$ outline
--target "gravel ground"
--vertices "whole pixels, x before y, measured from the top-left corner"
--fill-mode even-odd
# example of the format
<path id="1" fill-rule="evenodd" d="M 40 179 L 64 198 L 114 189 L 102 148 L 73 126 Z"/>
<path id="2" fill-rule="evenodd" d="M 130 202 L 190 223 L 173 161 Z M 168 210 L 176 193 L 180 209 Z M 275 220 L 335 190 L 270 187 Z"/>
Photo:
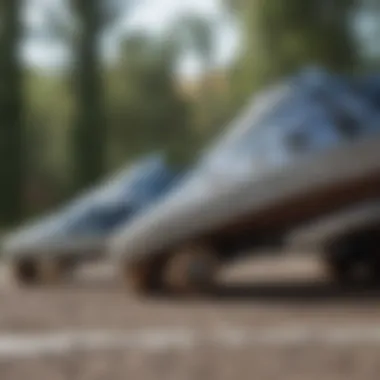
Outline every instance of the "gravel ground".
<path id="1" fill-rule="evenodd" d="M 380 326 L 380 312 L 379 291 L 343 291 L 326 283 L 318 263 L 310 259 L 299 257 L 262 259 L 237 266 L 226 273 L 218 296 L 212 299 L 180 301 L 168 300 L 139 300 L 130 295 L 112 274 L 112 268 L 105 266 L 87 268 L 67 285 L 50 289 L 20 289 L 9 283 L 6 268 L 2 269 L 0 296 L 0 334 L 38 333 L 71 330 L 123 329 L 188 328 L 203 330 L 227 327 L 243 327 L 259 329 L 307 327 Z M 360 343 L 336 347 L 311 343 L 293 346 L 247 347 L 220 347 L 208 344 L 186 350 L 150 352 L 139 349 L 122 349 L 104 352 L 88 352 L 68 354 L 52 357 L 0 358 L 0 379 L 27 379 L 35 380 L 78 379 L 185 379 L 306 379 L 343 379 L 378 380 L 380 371 L 380 341 L 377 345 Z"/>
<path id="2" fill-rule="evenodd" d="M 0 362 L 1 380 L 20 380 L 24 379 L 53 380 L 71 380 L 78 379 L 83 380 L 118 379 L 142 379 L 146 380 L 155 379 L 170 380 L 195 379 L 199 380 L 214 379 L 223 380 L 246 379 L 321 380 L 378 380 L 380 368 L 379 353 L 378 348 L 364 346 L 352 348 L 330 349 L 323 347 L 268 348 L 258 348 L 229 350 L 212 347 L 205 347 L 186 352 L 177 352 L 171 351 L 156 353 L 148 353 L 135 350 L 78 354 L 55 358 L 45 358 Z"/>

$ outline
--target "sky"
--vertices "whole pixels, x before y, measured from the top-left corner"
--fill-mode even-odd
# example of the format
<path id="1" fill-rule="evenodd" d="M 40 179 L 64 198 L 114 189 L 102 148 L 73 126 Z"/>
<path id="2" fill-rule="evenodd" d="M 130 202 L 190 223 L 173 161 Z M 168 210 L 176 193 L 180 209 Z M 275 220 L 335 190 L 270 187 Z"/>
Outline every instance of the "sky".
<path id="1" fill-rule="evenodd" d="M 185 12 L 192 12 L 212 17 L 217 17 L 221 21 L 224 15 L 221 11 L 220 0 L 139 0 L 140 4 L 128 16 L 122 17 L 118 30 L 106 39 L 105 48 L 106 55 L 112 56 L 117 46 L 118 36 L 122 35 L 123 31 L 130 29 L 141 29 L 158 33 L 164 30 L 168 25 Z M 46 38 L 43 33 L 46 16 L 44 9 L 51 7 L 59 7 L 63 0 L 28 0 L 25 14 L 30 36 L 26 42 L 23 51 L 23 55 L 28 64 L 47 69 L 61 65 L 67 57 L 67 53 L 61 45 Z M 237 31 L 230 23 L 222 21 L 218 31 L 218 38 L 216 52 L 216 63 L 223 66 L 233 58 L 237 48 Z M 179 72 L 185 76 L 196 76 L 200 69 L 198 60 L 191 54 L 187 54 L 180 63 Z"/>
<path id="2" fill-rule="evenodd" d="M 216 64 L 223 66 L 229 63 L 236 54 L 239 47 L 239 38 L 237 29 L 223 13 L 220 4 L 221 0 L 136 0 L 140 3 L 129 15 L 121 16 L 119 27 L 105 39 L 104 48 L 106 57 L 113 57 L 117 49 L 117 43 L 124 32 L 130 28 L 136 28 L 157 33 L 161 31 L 182 14 L 186 12 L 193 12 L 212 17 L 222 20 L 218 30 L 216 53 Z M 50 7 L 58 7 L 67 0 L 28 0 L 26 3 L 25 16 L 29 30 L 29 37 L 26 42 L 23 51 L 23 55 L 28 64 L 47 69 L 61 66 L 67 58 L 67 51 L 56 41 L 49 41 L 44 34 L 44 24 L 47 20 L 43 10 Z M 357 23 L 358 36 L 366 49 L 374 54 L 380 54 L 380 45 L 376 43 L 367 48 L 364 41 L 376 41 L 380 33 L 380 27 L 377 19 L 367 12 L 362 14 L 358 12 Z M 198 75 L 200 70 L 198 59 L 191 54 L 187 54 L 180 62 L 179 71 L 181 75 L 191 77 Z"/>

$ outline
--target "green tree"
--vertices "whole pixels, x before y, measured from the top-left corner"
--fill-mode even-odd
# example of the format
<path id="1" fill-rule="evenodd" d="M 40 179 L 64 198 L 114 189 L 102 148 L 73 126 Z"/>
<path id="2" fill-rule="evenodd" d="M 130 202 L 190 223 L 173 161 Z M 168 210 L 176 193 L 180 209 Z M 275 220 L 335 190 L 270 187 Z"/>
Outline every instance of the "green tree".
<path id="1" fill-rule="evenodd" d="M 290 74 L 308 64 L 318 64 L 336 70 L 342 71 L 351 70 L 355 67 L 357 60 L 355 42 L 353 38 L 350 22 L 350 13 L 354 4 L 354 0 L 291 0 L 287 1 L 275 0 L 252 0 L 250 1 L 240 1 L 235 9 L 242 25 L 244 51 L 236 69 L 235 81 L 240 95 L 244 98 L 254 89 L 262 86 L 284 75 Z"/>
<path id="2" fill-rule="evenodd" d="M 185 50 L 194 52 L 202 66 L 202 71 L 205 72 L 209 71 L 214 65 L 215 51 L 215 28 L 216 24 L 214 20 L 203 16 L 192 14 L 188 14 L 179 19 L 172 31 L 177 38 L 179 39 L 178 46 L 180 46 Z"/>
<path id="3" fill-rule="evenodd" d="M 24 152 L 23 139 L 24 135 L 23 118 L 24 107 L 23 102 L 23 94 L 22 67 L 19 52 L 22 35 L 21 10 L 23 4 L 22 0 L 13 0 L 11 1 L 2 1 L 0 11 L 1 22 L 0 41 L 0 175 L 2 182 L 2 186 L 0 200 L 0 217 L 2 223 L 12 223 L 18 221 L 22 215 L 23 209 L 23 197 L 24 171 L 23 157 Z"/>
<path id="4" fill-rule="evenodd" d="M 73 100 L 67 80 L 66 75 L 61 74 L 47 75 L 39 70 L 34 69 L 27 72 L 25 76 L 26 100 L 26 124 L 28 144 L 27 161 L 27 169 L 31 176 L 36 172 L 45 172 L 58 177 L 60 181 L 68 185 L 71 179 L 69 173 L 69 149 L 70 147 L 68 139 L 71 128 L 73 117 Z"/>
<path id="5" fill-rule="evenodd" d="M 195 14 L 187 14 L 178 20 L 172 28 L 171 33 L 177 40 L 177 44 L 182 53 L 193 53 L 200 64 L 200 74 L 196 80 L 198 84 L 196 96 L 193 101 L 192 114 L 192 124 L 194 129 L 198 135 L 198 144 L 202 145 L 211 138 L 212 138 L 225 120 L 226 114 L 226 97 L 224 91 L 220 88 L 224 86 L 225 79 L 222 73 L 218 72 L 216 65 L 216 47 L 219 28 L 223 21 L 221 16 L 215 17 L 207 17 Z"/>
<path id="6" fill-rule="evenodd" d="M 112 165 L 118 165 L 126 160 L 133 159 L 137 156 L 153 151 L 163 151 L 167 152 L 172 162 L 179 163 L 187 160 L 188 156 L 194 149 L 193 136 L 189 127 L 189 110 L 187 102 L 179 95 L 173 74 L 177 57 L 176 46 L 169 42 L 142 35 L 133 35 L 128 38 L 123 45 L 122 57 L 118 65 L 110 71 L 109 101 L 111 134 Z"/>
<path id="7" fill-rule="evenodd" d="M 99 0 L 89 2 L 88 0 L 71 0 L 72 6 L 78 21 L 78 34 L 75 43 L 73 87 L 76 101 L 76 118 L 73 130 L 73 170 L 75 187 L 87 187 L 100 178 L 104 172 L 105 156 L 105 114 L 103 94 L 103 84 L 101 62 L 99 51 L 99 38 L 102 31 L 102 16 Z"/>
<path id="8" fill-rule="evenodd" d="M 62 6 L 45 4 L 46 37 L 59 44 L 68 48 L 71 63 L 70 80 L 72 107 L 72 125 L 69 132 L 67 149 L 70 154 L 72 184 L 73 190 L 91 185 L 101 177 L 106 169 L 106 160 L 107 134 L 106 119 L 105 80 L 101 45 L 102 39 L 109 29 L 111 29 L 136 1 L 132 0 L 66 0 Z"/>
<path id="9" fill-rule="evenodd" d="M 101 39 L 107 29 L 113 25 L 129 6 L 133 4 L 134 0 L 123 1 L 119 0 L 68 0 L 71 12 L 64 13 L 54 8 L 49 8 L 47 14 L 50 20 L 47 30 L 53 38 L 69 46 L 72 58 L 72 68 L 71 85 L 74 101 L 74 120 L 71 135 L 72 175 L 74 188 L 86 187 L 97 181 L 104 173 L 106 169 L 106 112 L 104 94 L 104 70 L 102 66 Z"/>

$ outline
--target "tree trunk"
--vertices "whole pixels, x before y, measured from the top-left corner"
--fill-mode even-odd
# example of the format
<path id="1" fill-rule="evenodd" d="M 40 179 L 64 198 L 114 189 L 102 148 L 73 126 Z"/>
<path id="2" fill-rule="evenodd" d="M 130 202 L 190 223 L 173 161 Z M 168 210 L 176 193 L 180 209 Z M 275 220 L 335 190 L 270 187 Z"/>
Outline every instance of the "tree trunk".
<path id="1" fill-rule="evenodd" d="M 1 19 L 0 44 L 0 176 L 2 185 L 0 192 L 0 223 L 5 224 L 11 224 L 18 221 L 23 211 L 23 194 L 24 168 L 23 159 L 25 152 L 23 145 L 23 106 L 22 73 L 19 50 L 22 33 L 21 14 L 22 0 L 1 0 L 0 15 Z"/>
<path id="2" fill-rule="evenodd" d="M 72 0 L 73 6 L 79 21 L 80 30 L 79 37 L 76 41 L 75 52 L 74 79 L 73 87 L 75 92 L 76 104 L 76 119 L 73 134 L 73 160 L 74 186 L 78 188 L 87 187 L 96 181 L 102 176 L 105 166 L 106 134 L 101 63 L 98 44 L 101 24 L 100 4 L 99 0 L 90 1 L 86 0 Z"/>

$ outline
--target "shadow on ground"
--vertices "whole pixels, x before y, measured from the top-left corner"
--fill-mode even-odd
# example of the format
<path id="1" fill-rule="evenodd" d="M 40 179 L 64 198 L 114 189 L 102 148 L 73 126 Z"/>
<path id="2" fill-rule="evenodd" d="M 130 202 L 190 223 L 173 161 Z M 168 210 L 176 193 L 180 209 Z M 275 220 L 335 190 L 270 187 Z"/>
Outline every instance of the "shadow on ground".
<path id="1" fill-rule="evenodd" d="M 242 283 L 236 284 L 232 283 L 220 285 L 211 297 L 216 301 L 223 302 L 257 302 L 280 303 L 314 304 L 339 303 L 375 302 L 380 304 L 380 286 L 368 286 L 360 285 L 345 287 L 329 283 L 300 281 L 295 282 L 285 281 L 287 282 L 261 283 Z"/>
<path id="2" fill-rule="evenodd" d="M 351 286 L 341 286 L 324 281 L 316 280 L 286 280 L 280 281 L 254 282 L 245 281 L 222 283 L 210 294 L 199 296 L 184 297 L 157 292 L 150 296 L 139 296 L 130 292 L 126 284 L 118 281 L 111 281 L 107 279 L 74 279 L 65 283 L 50 287 L 36 287 L 45 292 L 58 294 L 75 291 L 84 294 L 93 295 L 99 293 L 125 294 L 126 300 L 131 299 L 152 300 L 169 302 L 186 303 L 190 301 L 202 301 L 227 304 L 244 303 L 290 304 L 308 305 L 345 304 L 353 305 L 362 303 L 371 304 L 380 304 L 380 286 L 359 285 Z"/>

